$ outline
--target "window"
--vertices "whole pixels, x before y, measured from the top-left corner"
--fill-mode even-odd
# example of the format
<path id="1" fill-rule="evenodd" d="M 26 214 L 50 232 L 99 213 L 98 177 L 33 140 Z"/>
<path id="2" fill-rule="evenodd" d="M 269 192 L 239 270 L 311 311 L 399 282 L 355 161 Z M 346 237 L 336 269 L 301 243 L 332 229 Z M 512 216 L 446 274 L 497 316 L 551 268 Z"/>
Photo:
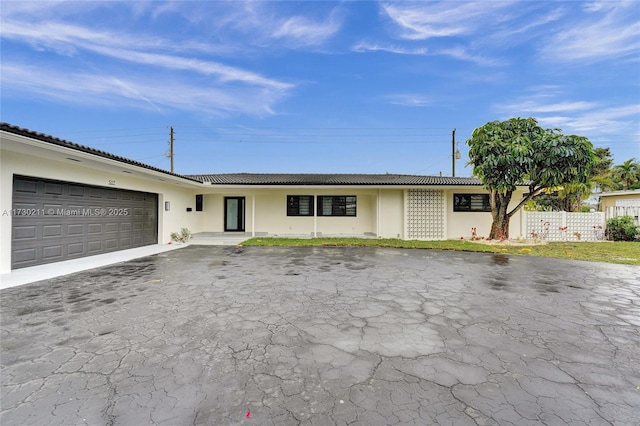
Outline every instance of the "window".
<path id="1" fill-rule="evenodd" d="M 459 212 L 469 211 L 472 212 L 490 212 L 491 208 L 489 200 L 489 194 L 454 194 L 454 211 Z"/>
<path id="2" fill-rule="evenodd" d="M 203 194 L 197 194 L 195 199 L 196 211 L 203 211 Z"/>
<path id="3" fill-rule="evenodd" d="M 314 201 L 314 197 L 309 195 L 287 195 L 287 216 L 313 216 Z"/>
<path id="4" fill-rule="evenodd" d="M 356 216 L 356 196 L 318 196 L 318 201 L 317 216 Z"/>

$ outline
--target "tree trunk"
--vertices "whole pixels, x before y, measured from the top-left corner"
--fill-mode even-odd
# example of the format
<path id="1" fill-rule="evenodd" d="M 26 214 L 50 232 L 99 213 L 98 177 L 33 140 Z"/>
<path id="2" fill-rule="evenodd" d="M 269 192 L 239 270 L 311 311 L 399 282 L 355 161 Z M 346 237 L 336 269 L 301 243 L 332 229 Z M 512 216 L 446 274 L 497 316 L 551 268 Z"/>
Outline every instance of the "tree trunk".
<path id="1" fill-rule="evenodd" d="M 489 235 L 489 239 L 497 239 L 499 240 L 508 239 L 509 235 L 509 218 L 505 216 L 500 216 L 494 219 L 492 223 L 491 230 Z"/>
<path id="2" fill-rule="evenodd" d="M 508 205 L 512 196 L 512 191 L 506 191 L 504 194 L 494 190 L 490 190 L 490 201 L 492 213 L 492 224 L 489 239 L 497 239 L 501 240 L 509 238 L 509 225 L 510 217 L 508 214 Z"/>

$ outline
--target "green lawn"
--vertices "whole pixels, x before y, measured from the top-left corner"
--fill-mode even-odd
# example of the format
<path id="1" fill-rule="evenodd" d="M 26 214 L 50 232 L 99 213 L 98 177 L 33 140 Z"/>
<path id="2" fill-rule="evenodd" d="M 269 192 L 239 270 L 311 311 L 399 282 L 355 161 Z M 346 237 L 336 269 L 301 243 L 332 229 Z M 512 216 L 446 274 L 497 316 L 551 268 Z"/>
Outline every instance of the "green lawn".
<path id="1" fill-rule="evenodd" d="M 396 239 L 332 238 L 316 238 L 306 239 L 284 238 L 253 238 L 242 243 L 243 246 L 316 246 L 383 247 L 450 250 L 477 252 L 482 252 L 557 258 L 636 265 L 640 265 L 640 242 L 552 242 L 542 245 L 525 246 L 517 245 L 491 245 L 460 240 L 434 241 L 408 241 Z"/>

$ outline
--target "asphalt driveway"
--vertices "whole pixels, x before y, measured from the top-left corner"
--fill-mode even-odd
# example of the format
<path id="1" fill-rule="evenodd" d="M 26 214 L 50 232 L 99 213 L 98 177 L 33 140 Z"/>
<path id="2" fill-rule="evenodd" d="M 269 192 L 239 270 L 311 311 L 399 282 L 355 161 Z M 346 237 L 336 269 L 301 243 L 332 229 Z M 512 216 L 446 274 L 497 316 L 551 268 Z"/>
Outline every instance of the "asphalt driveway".
<path id="1" fill-rule="evenodd" d="M 263 425 L 378 425 L 391 424 L 492 425 L 638 425 L 640 414 L 640 267 L 473 253 L 367 248 L 282 248 L 193 246 L 162 254 L 1 291 L 1 397 L 0 420 L 1 425 L 145 425 L 219 425 L 230 424 Z"/>

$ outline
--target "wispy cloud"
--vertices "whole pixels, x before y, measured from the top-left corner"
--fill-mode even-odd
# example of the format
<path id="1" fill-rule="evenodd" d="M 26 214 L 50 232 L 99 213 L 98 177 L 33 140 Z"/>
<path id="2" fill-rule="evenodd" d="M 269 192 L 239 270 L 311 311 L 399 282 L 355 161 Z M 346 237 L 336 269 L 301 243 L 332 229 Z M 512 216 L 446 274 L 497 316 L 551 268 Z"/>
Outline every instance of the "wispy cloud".
<path id="1" fill-rule="evenodd" d="M 256 72 L 208 59 L 216 48 L 197 40 L 179 44 L 151 34 L 118 32 L 96 29 L 58 21 L 47 21 L 34 25 L 12 17 L 24 13 L 27 9 L 19 8 L 18 12 L 3 17 L 2 39 L 24 44 L 48 54 L 41 56 L 40 68 L 29 66 L 5 55 L 2 62 L 2 83 L 4 88 L 20 88 L 25 91 L 60 100 L 76 102 L 81 98 L 86 103 L 115 103 L 115 99 L 125 99 L 128 106 L 152 105 L 155 110 L 171 108 L 184 109 L 189 111 L 198 110 L 262 114 L 273 112 L 274 103 L 283 98 L 294 88 L 293 84 L 268 77 Z M 84 62 L 83 57 L 94 55 L 91 61 L 99 71 L 95 73 L 75 71 L 83 68 L 72 65 Z M 108 67 L 99 67 L 101 61 L 109 62 Z M 132 77 L 143 74 L 145 78 Z"/>
<path id="2" fill-rule="evenodd" d="M 385 52 L 397 54 L 410 55 L 425 55 L 428 53 L 428 49 L 424 48 L 409 48 L 396 45 L 377 43 L 371 43 L 362 41 L 358 43 L 352 47 L 352 51 L 361 53 L 368 52 Z"/>
<path id="3" fill-rule="evenodd" d="M 573 102 L 563 102 L 547 104 L 544 104 L 529 100 L 518 104 L 507 104 L 502 108 L 506 110 L 517 111 L 521 111 L 529 113 L 546 113 L 569 112 L 574 112 L 588 110 L 597 107 L 597 104 L 592 102 L 579 101 Z"/>
<path id="4" fill-rule="evenodd" d="M 555 101 L 553 96 L 541 96 L 536 98 L 514 103 L 502 105 L 496 109 L 506 116 L 534 116 L 543 127 L 552 128 L 560 128 L 566 133 L 575 133 L 597 138 L 603 135 L 625 132 L 634 134 L 638 134 L 640 124 L 640 104 L 620 105 L 615 106 L 606 105 L 601 102 L 577 101 Z"/>
<path id="5" fill-rule="evenodd" d="M 433 101 L 432 99 L 426 96 L 417 94 L 394 94 L 386 97 L 391 104 L 395 105 L 411 107 L 423 107 L 431 104 Z"/>
<path id="6" fill-rule="evenodd" d="M 341 26 L 339 21 L 336 17 L 336 13 L 332 12 L 330 16 L 324 21 L 317 21 L 301 16 L 296 16 L 290 17 L 277 24 L 271 34 L 273 38 L 280 39 L 289 39 L 290 45 L 301 46 L 315 46 L 321 44 L 334 35 L 340 30 Z"/>
<path id="7" fill-rule="evenodd" d="M 584 7 L 584 14 L 564 25 L 558 27 L 556 32 L 546 45 L 541 50 L 541 55 L 545 58 L 563 62 L 585 61 L 590 62 L 630 57 L 638 61 L 640 48 L 640 22 L 638 18 L 640 14 L 640 3 L 634 1 L 630 2 L 619 2 L 601 2 L 587 3 Z"/>
<path id="8" fill-rule="evenodd" d="M 579 133 L 584 133 L 597 135 L 602 134 L 608 134 L 620 132 L 633 132 L 638 133 L 638 120 L 640 117 L 640 105 L 626 105 L 624 106 L 595 108 L 582 114 L 570 115 L 553 115 L 540 117 L 538 121 L 545 127 L 558 127 L 564 130 Z"/>
<path id="9" fill-rule="evenodd" d="M 467 48 L 461 45 L 448 48 L 433 49 L 431 50 L 424 47 L 417 47 L 413 48 L 390 44 L 376 43 L 360 42 L 352 47 L 352 51 L 360 53 L 375 52 L 384 52 L 405 55 L 434 56 L 447 56 L 459 60 L 487 66 L 493 66 L 502 65 L 505 63 L 502 59 L 487 57 L 473 53 Z"/>
<path id="10" fill-rule="evenodd" d="M 240 1 L 226 2 L 193 2 L 194 6 L 188 9 L 182 8 L 179 13 L 186 19 L 206 31 L 216 34 L 223 34 L 222 39 L 233 38 L 242 39 L 245 45 L 260 49 L 266 46 L 271 47 L 291 49 L 303 49 L 311 47 L 320 47 L 337 35 L 342 28 L 344 18 L 341 6 L 322 2 L 310 3 L 302 10 L 306 13 L 300 13 L 300 8 L 286 2 Z"/>
<path id="11" fill-rule="evenodd" d="M 501 38 L 513 43 L 513 29 L 519 29 L 521 24 L 512 23 L 526 11 L 513 7 L 512 2 L 430 2 L 413 3 L 403 2 L 388 2 L 380 6 L 380 14 L 391 23 L 391 35 L 408 43 L 424 42 L 430 44 L 422 49 L 430 55 L 446 56 L 458 60 L 484 66 L 502 66 L 508 63 L 495 49 L 495 40 Z M 404 53 L 416 49 L 403 46 L 394 46 L 394 49 L 386 49 L 393 53 Z M 537 26 L 555 17 L 538 18 L 527 25 Z M 388 43 L 371 43 L 375 46 L 388 46 Z"/>
<path id="12" fill-rule="evenodd" d="M 451 57 L 460 60 L 475 63 L 479 65 L 494 66 L 500 65 L 504 65 L 506 61 L 502 59 L 489 57 L 478 54 L 473 53 L 466 47 L 461 45 L 443 49 L 435 52 L 435 54 L 438 54 Z"/>
<path id="13" fill-rule="evenodd" d="M 154 110 L 166 113 L 176 109 L 200 114 L 211 115 L 247 114 L 261 116 L 273 114 L 273 105 L 285 95 L 282 91 L 242 85 L 224 86 L 194 84 L 188 79 L 178 79 L 174 77 L 150 78 L 129 73 L 110 73 L 77 71 L 58 69 L 45 69 L 37 66 L 2 62 L 1 70 L 6 90 L 27 93 L 36 98 L 55 100 L 73 104 L 96 105 Z"/>
<path id="14" fill-rule="evenodd" d="M 492 22 L 500 21 L 504 17 L 496 12 L 510 8 L 511 2 L 467 2 L 462 2 L 385 3 L 381 5 L 381 11 L 399 28 L 401 37 L 410 40 L 424 40 L 436 37 L 446 37 L 466 35 L 476 32 L 480 28 Z"/>

